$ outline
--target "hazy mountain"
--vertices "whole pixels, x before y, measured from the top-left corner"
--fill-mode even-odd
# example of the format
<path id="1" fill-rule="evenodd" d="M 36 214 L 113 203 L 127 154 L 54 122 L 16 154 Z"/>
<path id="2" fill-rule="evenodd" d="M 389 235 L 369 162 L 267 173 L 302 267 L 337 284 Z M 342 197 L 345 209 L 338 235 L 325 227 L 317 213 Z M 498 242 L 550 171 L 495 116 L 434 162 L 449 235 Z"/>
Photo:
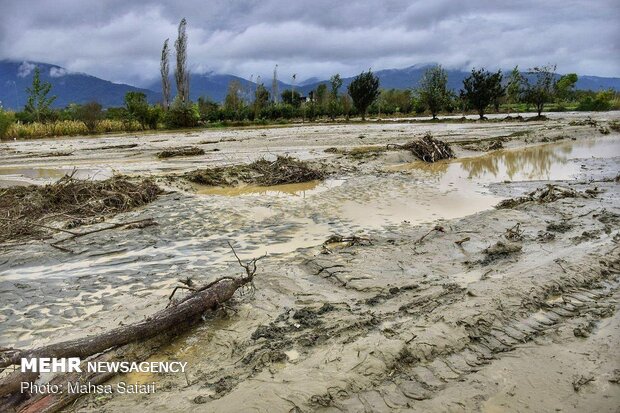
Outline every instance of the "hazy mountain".
<path id="1" fill-rule="evenodd" d="M 161 100 L 161 81 L 155 81 L 144 89 L 125 84 L 119 84 L 81 73 L 72 73 L 59 66 L 44 63 L 30 62 L 0 61 L 0 101 L 5 108 L 22 109 L 26 102 L 27 96 L 26 88 L 32 84 L 32 75 L 35 65 L 40 68 L 41 78 L 52 83 L 52 94 L 57 96 L 54 107 L 64 107 L 71 103 L 83 103 L 94 100 L 106 107 L 123 105 L 124 94 L 130 91 L 141 91 L 147 95 L 149 102 L 154 103 Z M 190 98 L 195 101 L 201 96 L 207 97 L 217 102 L 224 102 L 229 83 L 234 80 L 239 81 L 248 101 L 253 95 L 257 84 L 237 76 L 225 74 L 207 73 L 203 74 L 192 74 L 190 78 Z M 401 69 L 391 69 L 376 71 L 381 83 L 381 89 L 405 89 L 417 86 L 429 64 L 423 64 Z M 611 88 L 620 91 L 620 78 L 611 78 L 592 76 L 580 76 L 576 88 L 598 90 Z M 448 70 L 448 85 L 451 89 L 458 90 L 462 87 L 462 80 L 470 73 L 460 70 Z M 322 83 L 329 85 L 329 81 L 310 78 L 295 85 L 295 89 L 306 95 Z M 278 81 L 278 93 L 291 88 L 290 84 Z M 349 85 L 353 78 L 343 78 L 342 92 Z M 271 91 L 271 78 L 262 81 L 267 89 Z M 176 92 L 174 82 L 171 78 L 173 97 Z"/>
<path id="2" fill-rule="evenodd" d="M 424 64 L 401 69 L 391 69 L 376 71 L 375 74 L 380 78 L 380 86 L 384 89 L 401 89 L 414 88 L 419 86 L 419 81 L 430 64 Z M 612 88 L 620 92 L 620 78 L 612 78 L 592 76 L 580 76 L 575 88 L 583 90 L 599 90 Z M 470 72 L 459 70 L 446 69 L 448 76 L 448 88 L 459 91 L 461 89 L 463 79 L 468 76 Z M 323 80 L 305 84 L 298 88 L 306 94 L 317 87 L 321 83 L 329 84 L 328 80 Z M 353 77 L 343 78 L 343 91 L 351 83 Z M 508 76 L 510 72 L 506 71 L 503 75 Z"/>
<path id="3" fill-rule="evenodd" d="M 31 87 L 34 68 L 39 67 L 42 81 L 49 81 L 52 85 L 51 95 L 58 96 L 52 106 L 59 108 L 64 107 L 71 103 L 84 103 L 95 100 L 105 107 L 122 105 L 125 94 L 130 91 L 139 91 L 144 92 L 151 103 L 155 103 L 161 99 L 159 93 L 125 84 L 118 84 L 82 73 L 72 73 L 59 66 L 40 62 L 21 62 L 2 60 L 0 64 L 0 100 L 4 108 L 22 110 L 27 100 L 26 88 Z"/>

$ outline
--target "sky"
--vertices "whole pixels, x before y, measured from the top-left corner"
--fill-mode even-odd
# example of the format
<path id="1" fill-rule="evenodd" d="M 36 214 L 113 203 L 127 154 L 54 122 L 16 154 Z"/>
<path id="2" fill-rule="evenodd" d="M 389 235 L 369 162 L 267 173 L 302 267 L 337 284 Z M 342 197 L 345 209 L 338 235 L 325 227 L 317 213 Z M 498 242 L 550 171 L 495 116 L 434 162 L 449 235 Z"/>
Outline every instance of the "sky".
<path id="1" fill-rule="evenodd" d="M 522 69 L 549 63 L 557 64 L 558 73 L 576 72 L 582 75 L 620 76 L 620 0 L 526 0 L 516 1 L 494 0 L 386 0 L 382 1 L 272 0 L 190 0 L 176 1 L 128 0 L 0 0 L 0 59 L 53 63 L 75 72 L 83 72 L 112 81 L 146 86 L 158 79 L 161 48 L 166 37 L 174 44 L 179 21 L 184 17 L 188 20 L 188 65 L 192 72 L 230 73 L 247 78 L 261 76 L 269 79 L 277 63 L 280 80 L 289 83 L 292 75 L 297 73 L 297 81 L 313 77 L 326 78 L 335 73 L 350 76 L 371 68 L 375 70 L 409 67 L 416 64 L 439 63 L 448 68 L 463 69 L 482 67 L 489 69 L 509 69 L 518 64 Z"/>

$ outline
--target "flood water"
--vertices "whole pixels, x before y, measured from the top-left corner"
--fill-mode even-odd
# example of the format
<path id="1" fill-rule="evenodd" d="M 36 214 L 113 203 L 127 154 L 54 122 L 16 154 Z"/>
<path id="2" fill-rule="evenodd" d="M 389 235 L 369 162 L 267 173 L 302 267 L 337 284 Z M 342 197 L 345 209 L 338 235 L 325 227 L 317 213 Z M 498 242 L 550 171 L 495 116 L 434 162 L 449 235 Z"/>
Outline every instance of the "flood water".
<path id="1" fill-rule="evenodd" d="M 32 314 L 60 315 L 72 322 L 85 314 L 94 314 L 95 305 L 131 295 L 137 297 L 165 296 L 180 277 L 193 277 L 203 281 L 219 275 L 225 267 L 236 264 L 227 243 L 232 242 L 243 260 L 267 253 L 277 260 L 277 254 L 321 245 L 331 234 L 372 236 L 400 225 L 434 224 L 439 219 L 457 218 L 491 208 L 501 200 L 489 187 L 490 183 L 511 180 L 570 179 L 580 172 L 587 159 L 620 157 L 620 140 L 601 138 L 585 142 L 570 141 L 516 150 L 502 150 L 480 156 L 430 164 L 419 162 L 385 166 L 388 172 L 349 175 L 337 180 L 271 187 L 215 188 L 200 188 L 196 194 L 168 194 L 142 209 L 108 220 L 117 222 L 152 216 L 160 225 L 142 230 L 118 230 L 88 235 L 62 245 L 76 252 L 69 255 L 55 250 L 41 242 L 13 252 L 0 264 L 0 290 L 8 292 L 16 288 L 14 282 L 22 283 L 41 299 L 26 311 Z M 53 321 L 54 317 L 32 317 L 10 331 L 21 340 L 14 345 L 26 346 L 34 339 L 45 337 L 63 325 Z M 0 321 L 12 316 L 19 303 L 7 301 L 0 309 Z M 33 176 L 32 170 L 3 168 L 0 173 Z M 71 288 L 71 279 L 89 279 L 79 292 Z M 51 177 L 56 173 L 38 168 L 36 173 Z M 64 292 L 59 295 L 49 294 L 37 288 Z M 66 307 L 66 294 L 73 294 L 70 307 Z M 608 167 L 619 169 L 620 165 L 607 162 Z"/>

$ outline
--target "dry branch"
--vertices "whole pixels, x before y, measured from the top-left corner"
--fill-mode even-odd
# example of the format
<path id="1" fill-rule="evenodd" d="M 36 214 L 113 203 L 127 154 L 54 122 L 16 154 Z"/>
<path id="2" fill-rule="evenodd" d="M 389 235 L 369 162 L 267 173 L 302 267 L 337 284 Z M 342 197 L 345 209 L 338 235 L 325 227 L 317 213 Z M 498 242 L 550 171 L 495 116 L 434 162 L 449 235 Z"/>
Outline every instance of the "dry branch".
<path id="1" fill-rule="evenodd" d="M 58 358 L 67 357 L 77 357 L 84 358 L 111 348 L 152 337 L 168 330 L 178 325 L 200 317 L 204 311 L 217 308 L 222 303 L 230 299 L 237 289 L 247 284 L 251 284 L 256 270 L 256 262 L 263 257 L 255 258 L 244 265 L 235 253 L 240 265 L 246 270 L 246 275 L 238 278 L 224 277 L 195 290 L 189 295 L 174 305 L 159 311 L 143 321 L 137 323 L 119 327 L 102 334 L 53 344 L 30 350 L 4 349 L 0 354 L 0 368 L 18 364 L 21 358 L 54 357 Z"/>
<path id="2" fill-rule="evenodd" d="M 74 234 L 74 232 L 49 225 L 58 221 L 60 216 L 73 218 L 76 222 L 83 218 L 101 218 L 107 215 L 128 211 L 153 201 L 162 191 L 151 181 L 147 179 L 137 182 L 130 181 L 127 177 L 117 176 L 103 181 L 79 180 L 67 175 L 55 183 L 43 186 L 34 185 L 8 188 L 0 193 L 0 217 L 4 223 L 0 227 L 0 242 L 9 240 L 41 236 L 44 229 Z"/>
<path id="3" fill-rule="evenodd" d="M 432 163 L 444 159 L 454 158 L 455 156 L 449 144 L 440 140 L 433 138 L 431 134 L 427 133 L 421 140 L 413 141 L 403 145 L 398 145 L 392 144 L 388 145 L 388 150 L 392 147 L 411 151 L 417 158 L 425 162 Z"/>
<path id="4" fill-rule="evenodd" d="M 165 159 L 175 157 L 191 156 L 195 156 L 204 155 L 205 153 L 204 149 L 196 147 L 184 147 L 180 148 L 172 148 L 161 151 L 156 154 L 157 158 L 161 159 Z"/>
<path id="5" fill-rule="evenodd" d="M 325 175 L 322 171 L 312 168 L 308 163 L 288 156 L 278 156 L 273 162 L 265 159 L 260 159 L 250 164 L 194 170 L 185 174 L 184 177 L 191 182 L 204 185 L 219 186 L 233 186 L 239 183 L 262 185 L 266 186 L 284 184 L 306 182 L 319 179 L 323 179 Z"/>

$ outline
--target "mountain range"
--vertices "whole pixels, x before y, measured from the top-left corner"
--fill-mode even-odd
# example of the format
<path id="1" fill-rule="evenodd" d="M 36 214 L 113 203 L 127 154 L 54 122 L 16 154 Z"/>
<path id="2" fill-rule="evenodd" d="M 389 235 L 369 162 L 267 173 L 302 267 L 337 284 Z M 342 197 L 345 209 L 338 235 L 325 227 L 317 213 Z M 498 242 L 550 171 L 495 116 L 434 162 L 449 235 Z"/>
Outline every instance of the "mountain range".
<path id="1" fill-rule="evenodd" d="M 159 81 L 155 81 L 146 88 L 140 88 L 127 84 L 115 83 L 83 73 L 71 72 L 60 66 L 46 63 L 0 60 L 0 103 L 6 109 L 18 110 L 24 107 L 27 99 L 27 89 L 31 84 L 35 66 L 39 67 L 41 79 L 52 84 L 52 95 L 57 96 L 53 107 L 61 108 L 73 103 L 84 103 L 95 100 L 105 107 L 122 106 L 125 94 L 130 91 L 137 91 L 145 93 L 149 102 L 155 103 L 161 100 L 161 85 Z M 229 83 L 234 80 L 239 82 L 244 92 L 249 98 L 255 89 L 256 83 L 238 76 L 227 74 L 210 73 L 190 75 L 190 99 L 195 100 L 202 95 L 220 103 L 225 99 Z M 417 86 L 429 64 L 423 64 L 400 69 L 389 69 L 376 71 L 382 89 L 405 89 Z M 620 78 L 614 77 L 580 76 L 575 88 L 587 90 L 613 89 L 620 92 Z M 456 90 L 460 89 L 464 78 L 470 73 L 462 70 L 447 69 L 449 88 Z M 320 80 L 315 77 L 299 82 L 294 87 L 303 94 L 307 94 L 321 83 L 328 83 L 328 80 Z M 278 81 L 278 92 L 292 88 L 291 84 Z M 351 83 L 353 77 L 343 78 L 343 91 Z M 270 91 L 271 87 L 271 79 L 266 79 L 262 82 Z M 174 96 L 174 81 L 172 90 Z"/>

